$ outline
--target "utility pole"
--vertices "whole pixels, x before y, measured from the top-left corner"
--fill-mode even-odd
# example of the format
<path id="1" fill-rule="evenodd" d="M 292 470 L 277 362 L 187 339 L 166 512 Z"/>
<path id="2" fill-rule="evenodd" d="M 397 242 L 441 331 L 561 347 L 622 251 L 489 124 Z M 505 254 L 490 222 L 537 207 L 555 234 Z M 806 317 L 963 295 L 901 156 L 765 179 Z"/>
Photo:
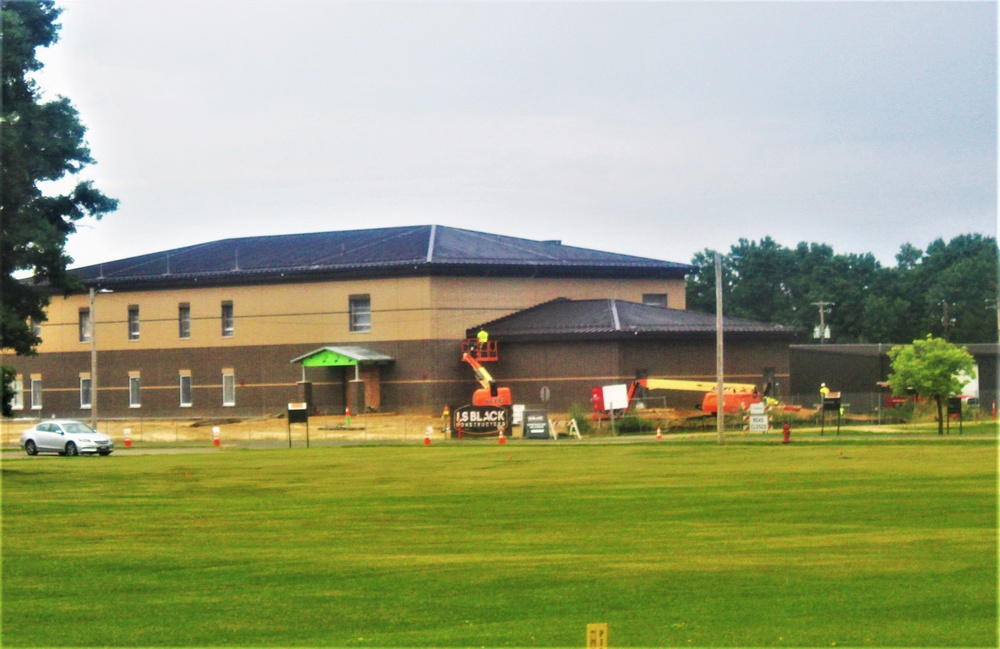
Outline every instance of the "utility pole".
<path id="1" fill-rule="evenodd" d="M 826 336 L 825 315 L 827 311 L 827 307 L 836 305 L 835 303 L 823 301 L 811 303 L 819 308 L 820 323 L 819 330 L 819 334 L 820 344 L 824 344 Z"/>
<path id="2" fill-rule="evenodd" d="M 89 324 L 89 328 L 91 364 L 90 383 L 91 419 L 91 427 L 96 430 L 97 410 L 97 396 L 98 388 L 97 365 L 96 322 L 95 304 L 96 302 L 96 291 L 94 287 L 90 287 L 89 292 L 89 312 L 88 316 Z"/>
<path id="3" fill-rule="evenodd" d="M 716 338 L 717 408 L 717 422 L 718 444 L 723 446 L 724 442 L 725 412 L 724 403 L 724 368 L 723 333 L 723 314 L 721 256 L 717 251 L 714 255 L 716 299 L 716 328 L 717 334 Z"/>

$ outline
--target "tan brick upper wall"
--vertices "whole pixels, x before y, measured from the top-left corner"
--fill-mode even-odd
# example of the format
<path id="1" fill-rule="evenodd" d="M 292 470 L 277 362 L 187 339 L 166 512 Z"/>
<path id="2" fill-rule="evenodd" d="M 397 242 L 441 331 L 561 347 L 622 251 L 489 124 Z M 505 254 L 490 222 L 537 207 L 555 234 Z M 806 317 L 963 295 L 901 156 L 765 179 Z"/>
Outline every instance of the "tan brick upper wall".
<path id="1" fill-rule="evenodd" d="M 130 350 L 289 344 L 362 344 L 373 341 L 397 341 L 462 338 L 467 328 L 555 298 L 586 299 L 613 298 L 641 303 L 644 293 L 666 293 L 671 308 L 685 308 L 684 280 L 417 277 L 371 279 L 249 286 L 191 288 L 103 293 L 96 297 L 97 345 L 102 350 Z M 88 295 L 53 296 L 41 334 L 40 353 L 88 351 L 91 343 L 79 341 L 79 312 L 89 307 Z M 372 330 L 366 333 L 349 332 L 348 302 L 351 295 L 370 294 Z M 179 338 L 178 309 L 183 302 L 190 306 L 191 338 Z M 137 341 L 128 339 L 128 306 L 139 306 L 140 335 Z M 232 337 L 222 336 L 222 302 L 233 304 L 234 328 Z"/>

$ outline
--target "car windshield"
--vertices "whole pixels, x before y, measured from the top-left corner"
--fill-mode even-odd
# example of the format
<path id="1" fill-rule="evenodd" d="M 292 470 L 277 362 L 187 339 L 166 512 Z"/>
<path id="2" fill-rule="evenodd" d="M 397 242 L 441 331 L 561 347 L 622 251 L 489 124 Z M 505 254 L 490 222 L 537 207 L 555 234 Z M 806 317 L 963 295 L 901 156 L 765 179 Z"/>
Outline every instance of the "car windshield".
<path id="1" fill-rule="evenodd" d="M 61 425 L 65 432 L 73 434 L 95 434 L 95 431 L 85 424 L 77 422 L 62 423 Z"/>

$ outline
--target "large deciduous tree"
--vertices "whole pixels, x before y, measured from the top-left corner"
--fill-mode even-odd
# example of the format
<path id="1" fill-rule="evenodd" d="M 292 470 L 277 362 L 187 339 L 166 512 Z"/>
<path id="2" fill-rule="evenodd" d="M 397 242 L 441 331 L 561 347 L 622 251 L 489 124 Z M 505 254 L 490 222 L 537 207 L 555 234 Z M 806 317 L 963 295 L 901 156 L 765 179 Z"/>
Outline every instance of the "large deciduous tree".
<path id="1" fill-rule="evenodd" d="M 939 434 L 943 434 L 943 425 L 944 403 L 949 397 L 956 396 L 962 388 L 962 376 L 975 379 L 975 360 L 964 347 L 960 347 L 945 340 L 928 335 L 924 340 L 916 340 L 910 345 L 895 346 L 890 351 L 891 371 L 888 378 L 894 394 L 901 395 L 911 390 L 924 398 L 933 398 L 937 406 Z"/>
<path id="2" fill-rule="evenodd" d="M 117 208 L 117 201 L 102 194 L 90 181 L 78 180 L 67 194 L 43 193 L 42 183 L 77 177 L 84 167 L 94 162 L 84 137 L 86 131 L 69 99 L 61 96 L 45 101 L 32 75 L 43 67 L 36 56 L 37 49 L 53 45 L 58 39 L 60 9 L 50 0 L 0 2 L 2 36 L 0 126 L 0 249 L 0 348 L 22 355 L 32 354 L 40 341 L 29 322 L 44 322 L 48 291 L 73 289 L 73 279 L 65 270 L 71 261 L 65 252 L 66 238 L 75 231 L 75 222 L 87 216 L 98 218 Z M 3 368 L 3 411 L 8 414 L 10 368 Z M 33 276 L 32 282 L 17 279 L 21 274 Z"/>

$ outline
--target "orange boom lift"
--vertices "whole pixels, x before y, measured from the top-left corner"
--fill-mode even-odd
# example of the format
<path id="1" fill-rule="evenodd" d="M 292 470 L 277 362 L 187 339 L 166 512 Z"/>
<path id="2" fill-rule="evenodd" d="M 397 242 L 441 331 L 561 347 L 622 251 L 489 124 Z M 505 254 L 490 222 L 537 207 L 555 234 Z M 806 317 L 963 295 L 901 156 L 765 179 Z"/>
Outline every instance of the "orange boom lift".
<path id="1" fill-rule="evenodd" d="M 462 360 L 471 366 L 482 388 L 475 391 L 471 402 L 475 406 L 507 406 L 512 405 L 511 393 L 509 388 L 497 386 L 496 382 L 487 370 L 468 352 L 463 352 Z"/>

